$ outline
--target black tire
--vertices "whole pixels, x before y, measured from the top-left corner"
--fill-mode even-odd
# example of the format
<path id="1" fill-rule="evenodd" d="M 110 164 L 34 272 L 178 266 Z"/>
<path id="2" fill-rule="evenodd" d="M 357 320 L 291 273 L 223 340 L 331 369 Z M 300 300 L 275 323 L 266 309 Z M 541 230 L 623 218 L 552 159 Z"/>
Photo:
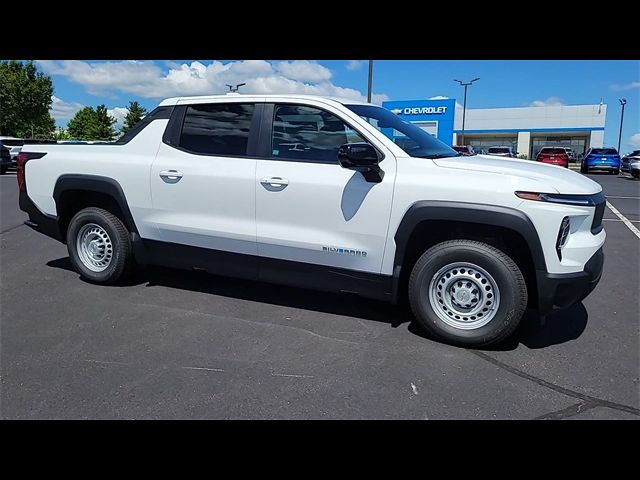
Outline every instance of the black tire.
<path id="1" fill-rule="evenodd" d="M 583 164 L 582 163 L 580 170 L 581 173 L 583 174 L 587 174 L 588 172 L 588 168 Z"/>
<path id="2" fill-rule="evenodd" d="M 75 270 L 84 279 L 92 283 L 109 285 L 115 283 L 129 274 L 133 266 L 133 256 L 130 235 L 126 227 L 120 219 L 106 210 L 100 208 L 90 207 L 82 210 L 75 215 L 70 222 L 67 231 L 67 247 L 71 262 Z M 77 250 L 77 238 L 83 226 L 91 223 L 96 224 L 106 232 L 110 239 L 113 252 L 108 266 L 101 272 L 92 271 L 83 263 Z"/>
<path id="3" fill-rule="evenodd" d="M 7 171 L 8 169 L 8 165 L 1 165 L 0 168 L 0 175 L 4 175 Z"/>
<path id="4" fill-rule="evenodd" d="M 509 337 L 517 328 L 526 308 L 528 297 L 526 283 L 520 269 L 508 255 L 494 247 L 481 242 L 468 240 L 452 240 L 440 243 L 430 248 L 418 259 L 411 272 L 408 288 L 408 296 L 412 310 L 419 324 L 437 339 L 456 345 L 467 347 L 483 347 L 500 343 Z M 429 298 L 429 291 L 431 280 L 438 271 L 445 266 L 457 262 L 466 262 L 479 266 L 491 275 L 495 281 L 500 295 L 500 303 L 495 315 L 487 324 L 474 329 L 466 330 L 449 325 L 441 319 L 432 307 Z"/>
<path id="5" fill-rule="evenodd" d="M 617 175 L 619 175 L 620 172 L 619 169 L 615 169 L 617 170 L 613 170 L 612 173 L 612 174 Z"/>

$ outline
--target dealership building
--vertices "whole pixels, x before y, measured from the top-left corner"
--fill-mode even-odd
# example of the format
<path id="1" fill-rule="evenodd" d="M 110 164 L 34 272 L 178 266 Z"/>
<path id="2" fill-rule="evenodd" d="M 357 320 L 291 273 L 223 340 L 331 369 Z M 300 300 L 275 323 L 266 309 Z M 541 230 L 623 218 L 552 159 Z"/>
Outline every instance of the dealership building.
<path id="1" fill-rule="evenodd" d="M 568 105 L 481 109 L 467 108 L 465 121 L 464 144 L 473 146 L 476 151 L 485 151 L 492 146 L 509 146 L 521 156 L 533 159 L 542 147 L 549 146 L 570 147 L 579 157 L 590 147 L 602 147 L 603 143 L 607 104 L 595 104 L 593 105 Z M 461 145 L 463 108 L 456 104 L 456 99 L 428 99 L 426 100 L 388 101 L 383 103 L 384 106 L 404 119 L 415 124 L 449 145 Z M 394 131 L 393 135 L 403 135 Z"/>

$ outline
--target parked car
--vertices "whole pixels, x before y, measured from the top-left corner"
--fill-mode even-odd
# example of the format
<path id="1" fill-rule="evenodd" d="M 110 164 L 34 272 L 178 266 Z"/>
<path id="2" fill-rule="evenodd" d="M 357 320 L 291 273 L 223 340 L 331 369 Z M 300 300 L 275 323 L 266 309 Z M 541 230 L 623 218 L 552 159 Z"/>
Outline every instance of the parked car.
<path id="1" fill-rule="evenodd" d="M 492 147 L 489 147 L 487 151 L 488 155 L 508 157 L 515 158 L 518 153 L 513 151 L 512 147 L 506 146 L 496 146 Z"/>
<path id="2" fill-rule="evenodd" d="M 628 154 L 621 158 L 621 164 L 620 171 L 626 173 L 631 174 L 635 178 L 640 178 L 640 150 L 636 150 Z"/>
<path id="3" fill-rule="evenodd" d="M 595 148 L 591 147 L 587 151 L 581 163 L 581 173 L 588 173 L 595 170 L 606 171 L 616 175 L 619 173 L 621 164 L 621 159 L 619 154 L 615 148 Z"/>
<path id="4" fill-rule="evenodd" d="M 0 136 L 0 145 L 7 147 L 9 149 L 12 163 L 15 167 L 17 163 L 17 156 L 21 150 L 22 146 L 23 146 L 24 140 L 16 137 Z"/>
<path id="5" fill-rule="evenodd" d="M 560 147 L 543 147 L 538 153 L 536 157 L 536 161 L 540 162 L 564 167 L 568 169 L 569 163 L 569 157 L 565 149 Z"/>
<path id="6" fill-rule="evenodd" d="M 575 172 L 512 159 L 474 156 L 461 161 L 458 153 L 424 130 L 381 107 L 362 102 L 301 95 L 232 95 L 172 98 L 165 101 L 113 145 L 27 145 L 20 154 L 18 174 L 20 208 L 29 214 L 28 226 L 66 244 L 73 268 L 88 282 L 113 285 L 140 264 L 158 264 L 392 301 L 407 297 L 418 324 L 439 339 L 469 347 L 500 343 L 515 331 L 528 305 L 543 314 L 578 303 L 594 289 L 602 274 L 605 233 L 601 221 L 605 206 L 601 185 Z M 387 125 L 413 141 L 401 147 L 374 125 Z M 93 298 L 77 300 L 95 302 L 101 291 L 96 290 Z"/>
<path id="7" fill-rule="evenodd" d="M 5 147 L 4 145 L 0 145 L 0 175 L 4 175 L 7 171 L 11 164 L 11 157 L 9 148 Z"/>
<path id="8" fill-rule="evenodd" d="M 455 145 L 457 146 L 452 146 L 452 148 L 463 156 L 472 156 L 477 154 L 474 150 L 472 146 L 468 145 L 463 146 L 459 146 Z"/>
<path id="9" fill-rule="evenodd" d="M 564 149 L 566 152 L 568 156 L 570 162 L 576 162 L 577 158 L 575 153 L 573 149 L 568 147 L 564 147 Z"/>

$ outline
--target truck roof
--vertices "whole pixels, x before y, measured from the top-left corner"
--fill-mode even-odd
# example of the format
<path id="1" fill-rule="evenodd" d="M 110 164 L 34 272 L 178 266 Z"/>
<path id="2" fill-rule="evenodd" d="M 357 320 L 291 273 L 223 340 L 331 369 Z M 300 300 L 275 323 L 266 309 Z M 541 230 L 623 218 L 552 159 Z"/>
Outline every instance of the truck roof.
<path id="1" fill-rule="evenodd" d="M 245 98 L 248 100 L 264 99 L 273 100 L 287 100 L 287 101 L 299 99 L 301 100 L 306 99 L 321 100 L 323 101 L 330 100 L 338 103 L 352 105 L 368 105 L 368 102 L 359 100 L 340 97 L 325 96 L 302 94 L 252 94 L 226 93 L 228 94 L 216 95 L 190 96 L 168 98 L 160 102 L 158 106 L 173 106 L 181 102 L 187 102 L 202 103 L 206 101 L 212 101 L 227 100 L 231 98 Z"/>

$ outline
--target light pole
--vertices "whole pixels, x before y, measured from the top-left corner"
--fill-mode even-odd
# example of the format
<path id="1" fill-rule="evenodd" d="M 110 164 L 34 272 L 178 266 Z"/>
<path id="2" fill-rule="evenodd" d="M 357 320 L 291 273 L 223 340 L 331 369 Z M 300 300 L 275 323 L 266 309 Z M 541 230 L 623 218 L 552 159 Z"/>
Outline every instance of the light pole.
<path id="1" fill-rule="evenodd" d="M 620 99 L 619 99 L 621 106 L 621 113 L 620 128 L 619 133 L 618 148 L 618 152 L 620 155 L 621 139 L 623 126 L 624 112 L 625 107 L 627 100 L 624 98 Z"/>
<path id="2" fill-rule="evenodd" d="M 463 82 L 459 80 L 453 80 L 457 82 L 462 86 L 464 86 L 464 90 L 463 111 L 462 130 L 461 137 L 461 141 L 458 145 L 464 145 L 464 138 L 465 124 L 466 110 L 467 88 L 476 81 L 479 80 L 479 77 L 467 82 Z"/>
<path id="3" fill-rule="evenodd" d="M 369 60 L 368 63 L 369 68 L 368 71 L 368 85 L 367 102 L 369 103 L 371 102 L 372 92 L 372 82 L 373 64 L 373 60 Z"/>

